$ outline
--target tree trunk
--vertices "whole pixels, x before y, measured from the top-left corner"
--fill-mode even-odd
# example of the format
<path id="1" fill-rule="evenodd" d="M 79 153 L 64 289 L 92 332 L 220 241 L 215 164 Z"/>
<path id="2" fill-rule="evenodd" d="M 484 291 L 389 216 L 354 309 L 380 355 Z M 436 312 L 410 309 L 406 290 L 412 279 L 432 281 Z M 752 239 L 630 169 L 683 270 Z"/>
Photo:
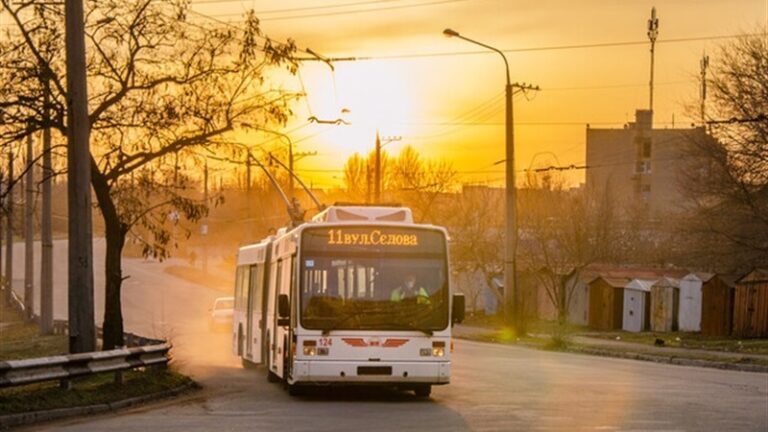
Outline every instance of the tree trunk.
<path id="1" fill-rule="evenodd" d="M 121 221 L 114 202 L 111 197 L 109 184 L 92 159 L 92 184 L 105 224 L 106 246 L 105 271 L 105 302 L 103 328 L 103 349 L 107 350 L 116 348 L 124 345 L 123 332 L 123 322 L 121 302 L 121 287 L 123 279 L 122 275 L 121 256 L 128 230 L 126 225 Z"/>

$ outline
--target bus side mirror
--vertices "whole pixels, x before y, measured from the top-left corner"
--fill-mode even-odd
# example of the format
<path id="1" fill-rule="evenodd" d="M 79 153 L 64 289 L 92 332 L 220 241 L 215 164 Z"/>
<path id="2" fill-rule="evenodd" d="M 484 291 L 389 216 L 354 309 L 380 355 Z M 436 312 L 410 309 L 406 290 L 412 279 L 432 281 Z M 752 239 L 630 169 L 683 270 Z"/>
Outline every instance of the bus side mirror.
<path id="1" fill-rule="evenodd" d="M 278 297 L 278 318 L 290 318 L 290 308 L 289 299 L 286 294 L 280 294 Z"/>
<path id="2" fill-rule="evenodd" d="M 460 323 L 464 321 L 465 315 L 465 298 L 464 294 L 454 294 L 452 304 L 452 324 Z"/>

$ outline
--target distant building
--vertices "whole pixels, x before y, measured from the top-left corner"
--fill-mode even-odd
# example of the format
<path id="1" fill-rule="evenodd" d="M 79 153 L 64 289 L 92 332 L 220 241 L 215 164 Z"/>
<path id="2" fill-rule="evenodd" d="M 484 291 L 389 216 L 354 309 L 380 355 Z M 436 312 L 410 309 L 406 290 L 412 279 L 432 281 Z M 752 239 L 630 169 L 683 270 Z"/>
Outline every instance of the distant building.
<path id="1" fill-rule="evenodd" d="M 678 179 L 691 160 L 688 156 L 687 147 L 696 140 L 710 139 L 703 128 L 673 129 L 654 129 L 652 125 L 652 112 L 648 110 L 636 110 L 636 122 L 629 123 L 622 129 L 601 129 L 588 127 L 586 136 L 587 158 L 586 188 L 589 193 L 600 192 L 608 190 L 618 207 L 626 213 L 635 210 L 644 210 L 650 217 L 658 217 L 680 209 L 679 205 L 683 197 L 680 190 Z"/>

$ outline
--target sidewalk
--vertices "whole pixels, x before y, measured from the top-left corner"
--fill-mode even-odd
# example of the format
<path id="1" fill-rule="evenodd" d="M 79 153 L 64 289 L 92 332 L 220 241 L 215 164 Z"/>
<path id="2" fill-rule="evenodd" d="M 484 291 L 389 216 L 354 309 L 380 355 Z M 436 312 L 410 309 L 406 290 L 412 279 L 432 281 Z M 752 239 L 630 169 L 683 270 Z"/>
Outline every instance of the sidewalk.
<path id="1" fill-rule="evenodd" d="M 729 352 L 712 350 L 674 347 L 659 347 L 645 344 L 578 335 L 568 335 L 566 339 L 567 343 L 559 350 L 571 352 L 595 355 L 682 365 L 707 367 L 754 372 L 768 372 L 768 355 L 747 353 Z M 456 325 L 453 329 L 454 336 L 463 339 L 504 343 L 499 341 L 499 331 L 494 329 L 472 326 Z M 550 335 L 529 335 L 525 338 L 518 339 L 508 342 L 531 348 L 541 348 L 544 344 L 533 342 L 537 340 L 550 340 Z"/>

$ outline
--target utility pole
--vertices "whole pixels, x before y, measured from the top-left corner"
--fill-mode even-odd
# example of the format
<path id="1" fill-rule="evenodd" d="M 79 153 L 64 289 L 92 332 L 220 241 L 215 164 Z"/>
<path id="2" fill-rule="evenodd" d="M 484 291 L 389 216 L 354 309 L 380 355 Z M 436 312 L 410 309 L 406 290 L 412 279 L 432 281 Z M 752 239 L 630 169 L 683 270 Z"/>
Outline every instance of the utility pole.
<path id="1" fill-rule="evenodd" d="M 403 138 L 399 136 L 385 137 L 382 140 L 377 129 L 376 135 L 375 158 L 375 171 L 374 188 L 375 186 L 374 195 L 374 202 L 380 205 L 381 201 L 382 180 L 381 175 L 381 148 L 385 145 L 394 141 L 399 141 Z"/>
<path id="2" fill-rule="evenodd" d="M 4 284 L 3 274 L 2 261 L 3 232 L 3 221 L 5 217 L 5 199 L 0 198 L 0 290 L 3 291 L 4 300 L 7 302 L 10 300 L 10 292 Z M 0 190 L 2 190 L 4 185 L 4 173 L 0 169 Z"/>
<path id="3" fill-rule="evenodd" d="M 201 227 L 201 234 L 203 242 L 203 254 L 202 261 L 203 271 L 207 273 L 208 267 L 208 236 L 209 222 L 207 214 Z M 206 206 L 208 206 L 209 200 L 209 191 L 208 184 L 209 180 L 208 163 L 208 159 L 206 157 L 204 167 L 204 201 Z"/>
<path id="4" fill-rule="evenodd" d="M 701 102 L 700 111 L 701 121 L 702 125 L 706 125 L 706 114 L 705 107 L 706 109 L 707 87 L 707 71 L 709 64 L 709 56 L 704 53 L 700 61 L 701 85 Z"/>
<path id="5" fill-rule="evenodd" d="M 291 140 L 289 138 L 289 169 L 290 173 L 293 173 L 294 167 L 294 162 L 293 145 Z M 289 196 L 291 199 L 295 198 L 294 183 L 293 175 L 289 175 Z"/>
<path id="6" fill-rule="evenodd" d="M 26 166 L 25 183 L 24 216 L 25 237 L 24 288 L 25 319 L 30 322 L 34 316 L 34 275 L 33 268 L 34 253 L 33 249 L 34 233 L 34 162 L 33 142 L 32 135 L 28 134 L 26 141 Z"/>
<path id="7" fill-rule="evenodd" d="M 71 353 L 94 351 L 96 339 L 94 320 L 94 312 L 91 192 L 90 188 L 91 174 L 91 161 L 89 145 L 90 128 L 88 114 L 84 17 L 83 0 L 66 0 L 65 5 L 65 23 L 67 90 L 68 185 L 68 269 L 69 349 Z"/>
<path id="8" fill-rule="evenodd" d="M 648 21 L 647 30 L 647 34 L 651 44 L 650 53 L 651 57 L 650 66 L 650 92 L 649 109 L 653 114 L 654 78 L 654 68 L 655 48 L 655 44 L 658 36 L 659 22 L 656 13 L 655 7 L 653 7 L 651 13 L 651 17 Z"/>
<path id="9" fill-rule="evenodd" d="M 53 250 L 52 227 L 52 179 L 53 175 L 51 145 L 51 133 L 48 124 L 50 120 L 49 106 L 50 102 L 50 90 L 48 78 L 48 71 L 46 68 L 43 72 L 43 114 L 44 128 L 42 132 L 43 149 L 42 162 L 42 193 L 41 226 L 41 253 L 40 288 L 40 332 L 44 335 L 53 334 Z"/>
<path id="10" fill-rule="evenodd" d="M 370 164 L 367 160 L 365 164 L 366 176 L 366 203 L 370 204 L 371 202 L 371 168 Z"/>
<path id="11" fill-rule="evenodd" d="M 515 153 L 513 105 L 513 96 L 516 91 L 538 91 L 539 87 L 526 84 L 512 83 L 510 79 L 509 63 L 503 51 L 483 43 L 466 37 L 451 29 L 444 29 L 443 34 L 448 37 L 456 37 L 498 53 L 505 63 L 506 79 L 505 91 L 506 103 L 505 138 L 505 150 L 506 154 L 505 165 L 505 204 L 506 210 L 504 276 L 504 293 L 505 301 L 512 312 L 512 319 L 515 330 L 521 333 L 525 331 L 525 323 L 522 315 L 521 304 L 521 296 L 517 287 L 516 272 L 516 256 L 518 235 L 517 228 L 517 196 L 514 161 Z M 507 312 L 505 307 L 505 315 L 509 316 Z"/>
<path id="12" fill-rule="evenodd" d="M 7 219 L 6 228 L 6 254 L 5 271 L 7 287 L 7 296 L 10 301 L 13 289 L 13 216 L 14 208 L 13 186 L 14 170 L 14 156 L 12 146 L 9 146 L 8 155 L 8 173 L 6 199 L 7 199 L 6 214 Z"/>
<path id="13" fill-rule="evenodd" d="M 377 129 L 376 133 L 375 152 L 375 175 L 374 182 L 375 186 L 374 197 L 374 201 L 376 204 L 380 204 L 381 194 L 381 141 L 379 132 Z"/>

